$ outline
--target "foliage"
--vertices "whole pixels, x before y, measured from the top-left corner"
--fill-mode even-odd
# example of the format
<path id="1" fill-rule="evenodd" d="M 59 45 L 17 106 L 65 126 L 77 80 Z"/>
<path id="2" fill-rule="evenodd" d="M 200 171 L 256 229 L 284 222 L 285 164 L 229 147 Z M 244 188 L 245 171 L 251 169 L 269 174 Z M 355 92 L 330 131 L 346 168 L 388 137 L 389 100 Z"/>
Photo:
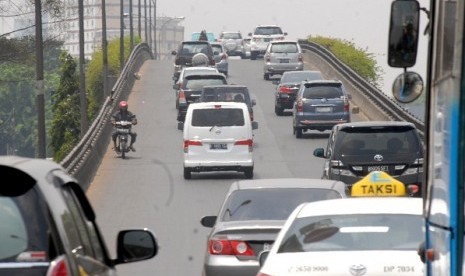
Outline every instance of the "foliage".
<path id="1" fill-rule="evenodd" d="M 88 104 L 88 116 L 92 121 L 100 109 L 105 100 L 107 95 L 104 95 L 103 90 L 103 54 L 101 49 L 94 51 L 91 61 L 88 64 L 86 73 L 87 75 L 86 79 Z M 109 42 L 107 49 L 108 70 L 109 80 L 118 78 L 121 71 L 120 68 L 120 39 L 116 38 Z M 126 62 L 130 53 L 130 38 L 125 36 L 124 43 L 124 57 Z M 140 37 L 136 36 L 134 38 L 134 46 L 142 41 Z M 112 83 L 108 82 L 109 86 Z M 107 88 L 111 90 L 111 87 Z"/>
<path id="2" fill-rule="evenodd" d="M 36 153 L 37 135 L 37 99 L 35 87 L 36 83 L 35 60 L 35 54 L 34 52 L 35 42 L 33 37 L 23 37 L 19 39 L 0 39 L 0 154 L 14 154 L 23 156 L 34 157 Z M 62 42 L 54 40 L 44 41 L 44 81 L 45 121 L 46 129 L 49 129 L 51 116 L 50 103 L 50 94 L 46 93 L 55 89 L 58 79 L 57 56 L 61 49 Z"/>
<path id="3" fill-rule="evenodd" d="M 339 59 L 367 81 L 379 89 L 383 80 L 382 77 L 383 72 L 382 68 L 378 66 L 373 54 L 368 52 L 366 49 L 357 48 L 354 43 L 349 41 L 335 38 L 331 38 L 319 36 L 313 37 L 309 36 L 308 39 L 311 42 L 317 43 L 330 51 Z"/>
<path id="4" fill-rule="evenodd" d="M 53 160 L 60 161 L 70 152 L 80 139 L 80 105 L 79 82 L 79 77 L 77 71 L 77 65 L 75 60 L 69 54 L 63 53 L 60 57 L 62 62 L 60 83 L 56 92 L 53 96 L 54 105 L 52 106 L 53 116 L 51 132 L 51 140 L 50 144 L 54 151 Z"/>

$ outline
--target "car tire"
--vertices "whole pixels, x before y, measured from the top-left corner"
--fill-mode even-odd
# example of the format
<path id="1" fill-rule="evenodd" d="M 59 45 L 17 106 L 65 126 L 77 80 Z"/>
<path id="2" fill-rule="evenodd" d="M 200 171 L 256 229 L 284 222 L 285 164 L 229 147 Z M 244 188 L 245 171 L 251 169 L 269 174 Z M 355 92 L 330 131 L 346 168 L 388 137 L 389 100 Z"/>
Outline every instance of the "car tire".
<path id="1" fill-rule="evenodd" d="M 276 105 L 275 106 L 275 114 L 278 116 L 283 116 L 284 112 L 283 108 L 281 108 Z"/>
<path id="2" fill-rule="evenodd" d="M 249 167 L 244 169 L 244 174 L 247 179 L 252 179 L 253 177 L 253 167 Z"/>
<path id="3" fill-rule="evenodd" d="M 295 130 L 294 130 L 296 138 L 298 138 L 298 139 L 302 138 L 303 132 L 304 131 L 300 128 L 295 128 Z"/>
<path id="4" fill-rule="evenodd" d="M 252 60 L 256 60 L 257 56 L 257 54 L 252 52 L 250 56 L 251 61 Z"/>
<path id="5" fill-rule="evenodd" d="M 266 80 L 270 80 L 270 75 L 267 73 L 264 74 L 264 79 Z"/>
<path id="6" fill-rule="evenodd" d="M 191 179 L 191 170 L 188 168 L 184 168 L 184 172 L 183 173 L 184 179 Z"/>

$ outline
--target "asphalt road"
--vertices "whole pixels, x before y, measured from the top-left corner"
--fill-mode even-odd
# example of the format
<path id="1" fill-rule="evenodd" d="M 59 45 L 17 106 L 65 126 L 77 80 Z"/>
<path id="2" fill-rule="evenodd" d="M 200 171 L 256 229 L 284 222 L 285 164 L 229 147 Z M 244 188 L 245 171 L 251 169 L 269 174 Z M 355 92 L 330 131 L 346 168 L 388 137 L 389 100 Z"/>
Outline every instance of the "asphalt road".
<path id="1" fill-rule="evenodd" d="M 116 266 L 120 275 L 163 275 L 167 276 L 200 275 L 209 229 L 200 226 L 200 218 L 205 215 L 216 215 L 227 189 L 233 181 L 244 179 L 243 173 L 218 173 L 194 174 L 191 180 L 183 180 L 182 151 L 182 132 L 177 129 L 174 91 L 172 87 L 172 61 L 149 60 L 145 63 L 140 72 L 142 76 L 136 83 L 128 99 L 129 109 L 137 115 L 139 124 L 133 128 L 139 134 L 135 146 L 138 152 L 130 152 L 125 160 L 118 158 L 111 149 L 110 144 L 94 179 L 89 188 L 87 194 L 97 214 L 97 218 L 111 255 L 115 256 L 115 241 L 118 230 L 132 228 L 149 228 L 155 233 L 160 247 L 159 254 L 153 259 L 137 263 Z M 247 85 L 257 104 L 254 108 L 254 116 L 260 127 L 255 132 L 255 143 L 254 154 L 255 162 L 254 179 L 290 177 L 320 178 L 323 167 L 323 160 L 312 156 L 313 149 L 317 147 L 325 147 L 329 132 L 312 132 L 304 135 L 302 139 L 296 139 L 292 132 L 292 117 L 290 112 L 287 116 L 279 117 L 274 114 L 274 84 L 263 79 L 262 60 L 250 60 L 230 59 L 228 83 Z M 318 69 L 317 64 L 307 63 L 308 69 Z"/>

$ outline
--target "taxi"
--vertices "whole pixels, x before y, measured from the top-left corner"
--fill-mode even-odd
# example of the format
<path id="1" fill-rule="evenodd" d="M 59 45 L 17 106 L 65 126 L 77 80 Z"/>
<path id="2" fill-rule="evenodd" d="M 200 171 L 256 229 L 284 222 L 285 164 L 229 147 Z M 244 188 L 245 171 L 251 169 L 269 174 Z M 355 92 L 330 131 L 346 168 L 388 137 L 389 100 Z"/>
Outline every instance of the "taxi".
<path id="1" fill-rule="evenodd" d="M 271 249 L 263 252 L 259 255 L 260 271 L 256 276 L 319 275 L 424 275 L 424 266 L 416 252 L 424 238 L 424 223 L 422 213 L 422 199 L 408 197 L 403 184 L 394 179 L 384 172 L 373 172 L 354 185 L 351 198 L 327 200 L 301 204 L 292 212 L 279 233 Z"/>

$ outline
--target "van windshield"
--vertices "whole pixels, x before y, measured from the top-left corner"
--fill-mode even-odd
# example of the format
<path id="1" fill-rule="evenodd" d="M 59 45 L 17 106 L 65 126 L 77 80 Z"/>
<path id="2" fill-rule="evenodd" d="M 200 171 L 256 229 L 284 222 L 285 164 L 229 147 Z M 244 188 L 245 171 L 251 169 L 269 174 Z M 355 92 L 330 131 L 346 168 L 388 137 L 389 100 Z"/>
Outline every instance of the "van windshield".
<path id="1" fill-rule="evenodd" d="M 211 108 L 213 109 L 197 109 L 193 110 L 192 117 L 192 126 L 199 127 L 225 126 L 244 126 L 245 124 L 243 110 L 238 108 L 221 108 L 217 109 Z"/>

